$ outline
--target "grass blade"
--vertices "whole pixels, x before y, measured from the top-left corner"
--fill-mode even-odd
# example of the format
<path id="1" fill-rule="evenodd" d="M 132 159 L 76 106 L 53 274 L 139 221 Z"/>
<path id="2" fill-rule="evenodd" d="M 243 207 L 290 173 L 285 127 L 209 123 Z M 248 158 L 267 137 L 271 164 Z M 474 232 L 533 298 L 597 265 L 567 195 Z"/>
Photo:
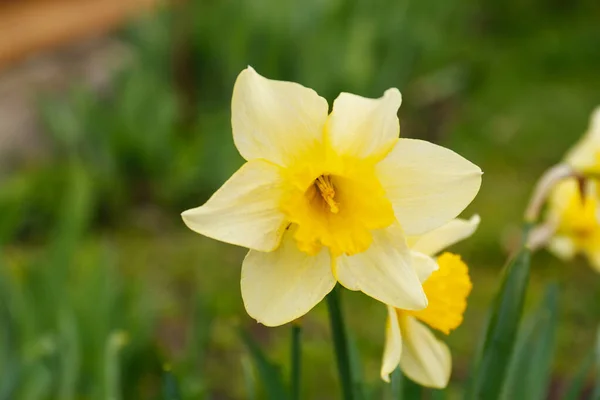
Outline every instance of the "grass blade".
<path id="1" fill-rule="evenodd" d="M 269 360 L 257 344 L 245 331 L 241 330 L 240 335 L 248 350 L 258 372 L 259 378 L 266 392 L 267 399 L 276 400 L 283 400 L 289 398 L 287 390 L 283 382 L 282 376 L 280 368 Z"/>
<path id="2" fill-rule="evenodd" d="M 301 341 L 302 327 L 299 323 L 295 322 L 291 324 L 291 377 L 290 381 L 291 395 L 291 400 L 300 400 L 301 364 Z"/>
<path id="3" fill-rule="evenodd" d="M 491 310 L 491 315 L 488 322 L 481 357 L 477 366 L 473 382 L 474 386 L 470 398 L 491 400 L 499 398 L 513 350 L 515 340 L 524 305 L 526 291 L 529 279 L 530 263 L 530 251 L 526 248 L 522 248 L 515 257 L 505 268 L 500 289 L 494 300 Z"/>
<path id="4" fill-rule="evenodd" d="M 162 396 L 163 400 L 181 400 L 182 398 L 181 393 L 178 382 L 171 369 L 169 365 L 165 365 L 163 368 L 162 389 Z"/>
<path id="5" fill-rule="evenodd" d="M 398 366 L 391 375 L 391 384 L 392 400 L 404 400 L 404 392 L 403 388 L 404 384 L 404 377 Z"/>
<path id="6" fill-rule="evenodd" d="M 551 376 L 551 366 L 557 326 L 558 290 L 557 285 L 551 285 L 546 289 L 546 294 L 537 311 L 530 316 L 520 330 L 503 389 L 502 397 L 507 400 L 518 398 L 537 399 L 545 399 Z"/>
<path id="7" fill-rule="evenodd" d="M 580 399 L 582 390 L 585 388 L 586 380 L 594 364 L 595 359 L 595 355 L 593 353 L 589 353 L 588 355 L 581 364 L 578 369 L 568 388 L 565 392 L 565 395 L 561 398 L 564 400 L 576 400 Z"/>
<path id="8" fill-rule="evenodd" d="M 594 353 L 595 357 L 595 378 L 594 389 L 591 399 L 600 399 L 600 328 L 598 328 Z"/>

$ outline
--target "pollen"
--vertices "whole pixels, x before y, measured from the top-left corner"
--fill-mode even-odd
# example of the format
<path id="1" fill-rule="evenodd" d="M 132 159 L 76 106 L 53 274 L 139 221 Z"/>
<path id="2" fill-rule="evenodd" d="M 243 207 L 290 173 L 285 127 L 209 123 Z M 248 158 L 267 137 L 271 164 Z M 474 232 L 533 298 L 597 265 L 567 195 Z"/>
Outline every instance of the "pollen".
<path id="1" fill-rule="evenodd" d="M 334 214 L 338 214 L 339 210 L 338 204 L 335 200 L 335 189 L 329 175 L 321 175 L 315 180 L 315 184 L 322 198 L 329 207 L 330 211 Z"/>
<path id="2" fill-rule="evenodd" d="M 401 311 L 417 318 L 435 329 L 447 334 L 452 330 L 458 327 L 463 322 L 463 315 L 467 305 L 467 298 L 471 290 L 472 286 L 468 273 L 468 268 L 459 256 L 451 253 L 444 253 L 436 259 L 439 266 L 438 270 L 433 272 L 429 278 L 424 282 L 423 287 L 429 303 L 425 309 L 418 311 Z"/>

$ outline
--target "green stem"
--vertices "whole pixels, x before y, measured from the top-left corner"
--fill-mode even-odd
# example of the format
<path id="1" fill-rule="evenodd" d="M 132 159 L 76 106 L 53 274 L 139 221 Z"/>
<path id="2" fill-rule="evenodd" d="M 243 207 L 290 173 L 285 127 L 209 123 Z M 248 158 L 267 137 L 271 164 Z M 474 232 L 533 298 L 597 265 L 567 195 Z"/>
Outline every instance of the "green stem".
<path id="1" fill-rule="evenodd" d="M 292 332 L 291 355 L 291 386 L 292 400 L 300 400 L 300 395 L 301 363 L 301 340 L 302 328 L 300 324 L 295 321 L 292 325 Z"/>
<path id="2" fill-rule="evenodd" d="M 345 323 L 344 322 L 341 308 L 340 291 L 339 286 L 336 286 L 327 297 L 327 302 L 331 329 L 335 354 L 337 360 L 338 372 L 342 388 L 343 400 L 353 400 L 352 381 L 348 342 Z"/>
<path id="3" fill-rule="evenodd" d="M 399 366 L 391 373 L 391 382 L 392 400 L 402 400 L 404 396 L 403 395 L 403 382 L 404 378 L 401 372 Z"/>

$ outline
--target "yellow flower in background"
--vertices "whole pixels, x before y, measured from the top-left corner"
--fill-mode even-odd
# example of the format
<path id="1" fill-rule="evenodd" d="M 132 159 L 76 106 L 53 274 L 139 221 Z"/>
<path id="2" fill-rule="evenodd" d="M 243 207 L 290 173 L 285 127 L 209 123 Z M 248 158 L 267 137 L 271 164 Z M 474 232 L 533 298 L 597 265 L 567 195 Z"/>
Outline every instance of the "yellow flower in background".
<path id="1" fill-rule="evenodd" d="M 583 173 L 600 174 L 600 107 L 597 107 L 591 116 L 588 130 L 578 142 L 573 147 L 568 153 L 565 160 L 574 169 Z"/>
<path id="2" fill-rule="evenodd" d="M 481 185 L 481 169 L 450 150 L 421 140 L 400 139 L 397 112 L 401 102 L 400 91 L 390 88 L 380 99 L 370 99 L 346 93 L 339 94 L 329 115 L 328 103 L 314 91 L 295 83 L 265 79 L 250 67 L 240 73 L 235 84 L 232 101 L 232 124 L 234 143 L 247 162 L 202 206 L 186 211 L 181 215 L 189 228 L 208 237 L 251 249 L 242 264 L 241 288 L 244 304 L 249 315 L 265 325 L 274 326 L 284 324 L 305 314 L 328 294 L 338 281 L 347 288 L 361 291 L 378 300 L 396 307 L 419 310 L 428 304 L 419 278 L 429 275 L 437 266 L 426 258 L 413 256 L 406 243 L 406 235 L 421 234 L 443 225 L 461 212 L 473 199 Z"/>
<path id="3" fill-rule="evenodd" d="M 547 213 L 547 220 L 555 229 L 553 237 L 548 241 L 548 249 L 555 255 L 564 260 L 570 260 L 577 254 L 584 254 L 592 266 L 600 273 L 600 217 L 598 185 L 596 181 L 589 180 L 585 186 L 585 192 L 583 198 L 578 180 L 572 179 L 560 183 L 554 188 L 550 198 Z"/>
<path id="4" fill-rule="evenodd" d="M 389 376 L 398 365 L 406 376 L 423 386 L 438 388 L 443 388 L 447 386 L 451 373 L 452 364 L 450 352 L 446 344 L 437 338 L 426 325 L 447 334 L 461 324 L 467 304 L 466 300 L 472 287 L 466 264 L 461 260 L 460 256 L 445 252 L 437 258 L 438 270 L 434 271 L 424 282 L 423 287 L 429 301 L 428 305 L 424 310 L 414 311 L 399 309 L 388 305 L 388 317 L 386 331 L 386 339 L 381 370 L 382 379 L 389 382 Z M 475 216 L 468 220 L 456 219 L 437 229 L 417 238 L 409 238 L 412 250 L 427 256 L 437 254 L 445 248 L 473 234 L 479 223 L 479 217 Z"/>

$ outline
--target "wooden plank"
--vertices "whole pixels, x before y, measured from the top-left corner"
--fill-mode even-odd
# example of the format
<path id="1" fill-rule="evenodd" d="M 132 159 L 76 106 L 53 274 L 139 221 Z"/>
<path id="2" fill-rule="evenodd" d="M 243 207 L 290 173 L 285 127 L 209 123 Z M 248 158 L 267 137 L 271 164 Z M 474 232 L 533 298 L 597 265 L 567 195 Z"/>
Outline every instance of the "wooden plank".
<path id="1" fill-rule="evenodd" d="M 49 49 L 81 39 L 105 33 L 117 27 L 132 16 L 149 9 L 160 0 L 34 0 L 28 1 L 20 0 L 18 1 L 4 2 L 0 1 L 0 69 L 31 54 Z"/>

